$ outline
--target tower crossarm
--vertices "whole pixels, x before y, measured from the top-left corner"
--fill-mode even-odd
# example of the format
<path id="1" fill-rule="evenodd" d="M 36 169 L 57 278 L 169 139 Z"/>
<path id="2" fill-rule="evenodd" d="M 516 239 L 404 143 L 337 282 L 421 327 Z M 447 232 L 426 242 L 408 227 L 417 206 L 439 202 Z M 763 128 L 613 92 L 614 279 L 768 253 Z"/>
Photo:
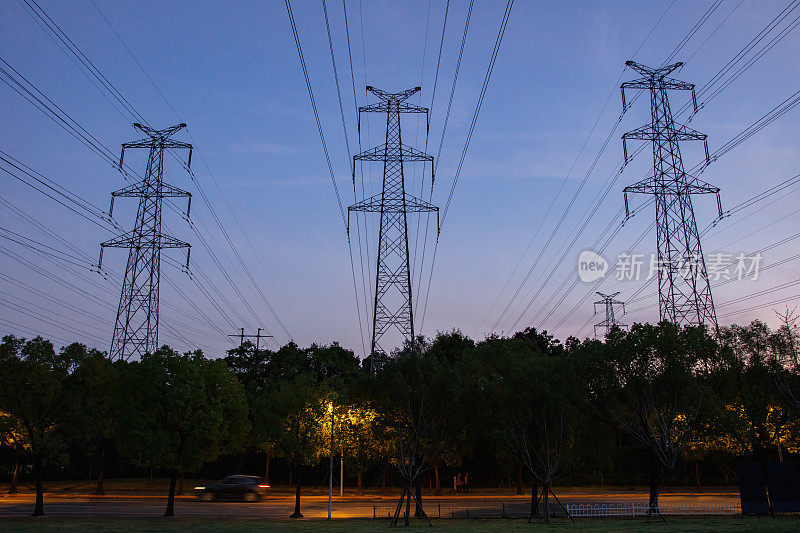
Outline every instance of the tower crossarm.
<path id="1" fill-rule="evenodd" d="M 348 207 L 348 215 L 347 230 L 349 234 L 350 223 L 349 216 L 351 212 L 362 212 L 387 213 L 391 212 L 402 213 L 417 213 L 436 212 L 437 216 L 437 235 L 440 230 L 439 207 L 409 194 L 405 194 L 405 201 L 382 201 L 379 193 L 362 201 Z"/>
<path id="2" fill-rule="evenodd" d="M 193 146 L 189 143 L 168 138 L 187 125 L 183 123 L 161 130 L 156 130 L 147 126 L 137 123 L 132 125 L 147 135 L 147 137 L 134 141 L 123 143 L 119 163 L 120 170 L 123 166 L 123 162 L 125 150 L 133 148 L 160 149 L 185 149 L 189 150 L 188 159 L 186 166 L 187 170 L 191 168 L 191 163 Z"/>
<path id="3" fill-rule="evenodd" d="M 718 194 L 720 189 L 698 178 L 687 175 L 685 182 L 676 185 L 674 181 L 667 182 L 653 178 L 652 176 L 624 188 L 623 192 L 627 194 L 683 194 L 687 195 L 700 194 Z"/>
<path id="4" fill-rule="evenodd" d="M 396 103 L 406 100 L 422 89 L 419 86 L 396 93 L 391 93 L 387 91 L 370 86 L 365 88 L 384 102 L 388 102 L 392 101 Z"/>
<path id="5" fill-rule="evenodd" d="M 111 239 L 101 243 L 101 247 L 124 248 L 138 247 L 144 244 L 153 244 L 157 249 L 172 248 L 191 248 L 190 244 L 170 236 L 162 234 L 156 236 L 153 243 L 149 242 L 149 237 L 142 237 L 142 235 L 134 231 L 130 231 Z"/>
<path id="6" fill-rule="evenodd" d="M 170 137 L 180 130 L 187 126 L 184 122 L 161 130 L 157 130 L 148 126 L 138 123 L 133 123 L 133 126 L 141 131 L 152 139 L 166 139 Z"/>
<path id="7" fill-rule="evenodd" d="M 112 191 L 112 196 L 117 197 L 139 197 L 143 195 L 147 186 L 144 182 L 141 181 L 113 192 Z M 191 193 L 188 192 L 168 184 L 162 184 L 159 192 L 162 197 L 191 197 Z"/>
<path id="8" fill-rule="evenodd" d="M 359 113 L 366 113 L 370 112 L 379 113 L 386 113 L 391 110 L 401 113 L 424 114 L 428 114 L 429 109 L 424 107 L 403 102 L 398 103 L 380 102 L 378 103 L 359 107 Z"/>
<path id="9" fill-rule="evenodd" d="M 151 148 L 155 144 L 166 149 L 192 149 L 192 144 L 171 139 L 155 138 L 144 138 L 138 140 L 122 144 L 123 149 L 140 148 Z"/>
<path id="10" fill-rule="evenodd" d="M 667 75 L 684 64 L 681 62 L 657 69 L 651 68 L 629 60 L 626 65 L 644 76 L 644 77 L 622 83 L 620 87 L 621 91 L 623 112 L 628 109 L 628 105 L 626 101 L 626 89 L 648 90 L 652 93 L 659 92 L 666 94 L 666 90 L 687 90 L 692 92 L 692 100 L 695 112 L 697 109 L 697 105 L 694 84 L 668 77 Z"/>
<path id="11" fill-rule="evenodd" d="M 663 78 L 672 72 L 683 66 L 684 62 L 677 62 L 673 64 L 658 68 L 653 68 L 630 60 L 626 62 L 626 66 L 636 71 L 646 78 Z"/>
<path id="12" fill-rule="evenodd" d="M 675 90 L 695 90 L 695 85 L 694 84 L 671 78 L 666 77 L 662 78 L 657 77 L 655 78 L 642 78 L 625 82 L 621 84 L 621 89 L 642 89 L 644 90 L 663 87 L 664 89 Z"/>
<path id="13" fill-rule="evenodd" d="M 666 139 L 674 141 L 707 140 L 707 135 L 692 129 L 682 124 L 673 123 L 671 128 L 654 128 L 652 124 L 648 124 L 636 129 L 629 131 L 622 135 L 622 139 L 627 140 L 647 140 Z"/>
<path id="14" fill-rule="evenodd" d="M 403 101 L 404 97 L 397 97 L 399 98 L 387 99 L 377 103 L 359 107 L 358 110 L 358 129 L 359 135 L 361 128 L 361 113 L 374 113 L 425 114 L 426 120 L 426 132 L 430 131 L 430 117 L 428 108 L 408 103 Z M 393 94 L 393 96 L 404 95 L 409 91 L 402 93 Z M 384 93 L 388 95 L 393 93 Z"/>
<path id="15" fill-rule="evenodd" d="M 348 211 L 359 212 L 425 212 L 438 212 L 438 207 L 430 203 L 406 193 L 404 200 L 392 200 L 381 202 L 381 195 L 377 194 L 362 201 L 348 207 Z"/>
<path id="16" fill-rule="evenodd" d="M 411 147 L 404 144 L 401 145 L 399 150 L 396 149 L 388 150 L 385 144 L 367 150 L 353 156 L 354 161 L 377 161 L 381 162 L 388 161 L 433 161 L 433 156 Z"/>

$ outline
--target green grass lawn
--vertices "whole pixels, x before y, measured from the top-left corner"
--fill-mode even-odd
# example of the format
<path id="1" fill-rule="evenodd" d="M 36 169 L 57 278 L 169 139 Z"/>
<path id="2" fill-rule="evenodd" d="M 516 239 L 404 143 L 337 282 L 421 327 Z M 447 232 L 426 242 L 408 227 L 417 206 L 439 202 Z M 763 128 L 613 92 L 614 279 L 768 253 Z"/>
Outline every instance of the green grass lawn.
<path id="1" fill-rule="evenodd" d="M 0 519 L 0 531 L 35 532 L 49 530 L 69 532 L 89 531 L 96 532 L 166 532 L 190 530 L 194 533 L 209 532 L 231 533 L 236 532 L 328 532 L 357 533 L 389 529 L 389 520 L 346 520 L 329 522 L 322 520 L 285 521 L 233 520 L 163 519 L 74 519 L 41 517 L 20 519 Z M 682 532 L 787 532 L 800 530 L 800 518 L 789 517 L 773 518 L 733 517 L 729 518 L 688 519 L 674 518 L 665 523 L 652 521 L 648 523 L 641 519 L 623 520 L 580 520 L 575 525 L 565 520 L 556 520 L 549 527 L 540 522 L 529 525 L 525 519 L 507 520 L 443 520 L 434 522 L 434 529 L 443 532 L 488 533 L 512 530 L 525 531 L 566 531 L 575 532 L 600 531 L 629 532 L 637 531 Z M 412 521 L 412 529 L 430 531 L 423 521 Z"/>

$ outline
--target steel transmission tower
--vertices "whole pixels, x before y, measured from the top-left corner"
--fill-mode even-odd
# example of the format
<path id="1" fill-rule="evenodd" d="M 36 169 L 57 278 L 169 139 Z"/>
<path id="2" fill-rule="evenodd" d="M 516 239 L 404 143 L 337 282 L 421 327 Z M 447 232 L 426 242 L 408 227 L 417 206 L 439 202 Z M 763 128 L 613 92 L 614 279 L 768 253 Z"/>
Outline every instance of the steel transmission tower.
<path id="1" fill-rule="evenodd" d="M 706 158 L 708 162 L 707 136 L 673 120 L 668 97 L 668 90 L 691 90 L 695 112 L 697 108 L 693 85 L 666 76 L 684 64 L 679 62 L 656 70 L 628 60 L 627 65 L 643 76 L 638 79 L 621 84 L 623 110 L 626 109 L 625 89 L 649 90 L 651 109 L 651 123 L 624 134 L 622 138 L 626 163 L 628 160 L 626 140 L 648 140 L 652 142 L 653 154 L 653 174 L 641 181 L 624 189 L 626 210 L 628 214 L 628 193 L 650 194 L 655 197 L 656 212 L 659 307 L 660 320 L 666 320 L 679 325 L 707 325 L 710 329 L 717 330 L 717 320 L 691 198 L 693 194 L 716 194 L 718 209 L 722 215 L 719 189 L 685 172 L 679 145 L 679 141 L 704 140 Z"/>
<path id="2" fill-rule="evenodd" d="M 595 316 L 597 313 L 597 305 L 604 305 L 605 314 L 605 318 L 602 322 L 595 324 L 594 329 L 595 337 L 597 337 L 597 329 L 602 328 L 605 330 L 604 335 L 607 335 L 615 327 L 625 328 L 628 325 L 618 322 L 616 318 L 615 306 L 621 306 L 623 316 L 625 312 L 624 302 L 614 299 L 620 294 L 619 292 L 609 295 L 598 292 L 597 293 L 602 299 L 594 303 L 595 311 Z"/>
<path id="3" fill-rule="evenodd" d="M 380 213 L 377 252 L 377 265 L 373 311 L 370 363 L 371 370 L 375 370 L 376 360 L 386 356 L 387 352 L 382 344 L 385 335 L 394 329 L 398 331 L 404 340 L 414 343 L 414 327 L 407 217 L 408 213 L 438 212 L 438 207 L 407 193 L 404 180 L 404 162 L 431 162 L 432 186 L 433 182 L 433 157 L 402 143 L 400 118 L 403 113 L 426 114 L 426 127 L 429 131 L 428 109 L 405 102 L 419 91 L 419 87 L 396 93 L 390 93 L 367 85 L 367 89 L 381 101 L 375 104 L 359 107 L 359 136 L 361 113 L 386 113 L 385 143 L 353 156 L 353 179 L 355 184 L 355 162 L 359 161 L 383 163 L 382 191 L 349 207 L 348 212 Z"/>
<path id="4" fill-rule="evenodd" d="M 164 162 L 164 151 L 171 149 L 189 149 L 187 170 L 191 162 L 192 145 L 169 138 L 187 125 L 181 124 L 158 131 L 135 122 L 134 127 L 145 133 L 146 138 L 123 144 L 120 159 L 120 170 L 122 167 L 125 149 L 136 148 L 150 149 L 145 174 L 141 181 L 112 193 L 110 214 L 116 197 L 134 197 L 139 199 L 135 225 L 133 230 L 101 244 L 100 265 L 102 265 L 103 250 L 107 247 L 128 248 L 129 254 L 115 324 L 109 358 L 123 360 L 153 352 L 158 345 L 160 260 L 162 248 L 187 248 L 186 269 L 189 265 L 190 245 L 162 232 L 162 204 L 165 197 L 189 197 L 186 215 L 188 219 L 191 200 L 191 194 L 163 182 Z"/>

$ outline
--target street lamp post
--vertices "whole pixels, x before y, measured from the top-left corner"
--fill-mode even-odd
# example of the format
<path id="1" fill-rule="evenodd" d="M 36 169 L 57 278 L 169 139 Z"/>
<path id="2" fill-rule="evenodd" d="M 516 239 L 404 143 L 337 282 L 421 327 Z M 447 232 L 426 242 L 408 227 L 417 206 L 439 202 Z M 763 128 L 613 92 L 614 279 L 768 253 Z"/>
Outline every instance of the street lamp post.
<path id="1" fill-rule="evenodd" d="M 332 516 L 332 502 L 333 480 L 334 450 L 333 452 L 334 440 L 334 404 L 332 400 L 329 406 L 331 414 L 331 424 L 330 447 L 329 481 L 328 510 L 328 520 L 330 520 Z"/>

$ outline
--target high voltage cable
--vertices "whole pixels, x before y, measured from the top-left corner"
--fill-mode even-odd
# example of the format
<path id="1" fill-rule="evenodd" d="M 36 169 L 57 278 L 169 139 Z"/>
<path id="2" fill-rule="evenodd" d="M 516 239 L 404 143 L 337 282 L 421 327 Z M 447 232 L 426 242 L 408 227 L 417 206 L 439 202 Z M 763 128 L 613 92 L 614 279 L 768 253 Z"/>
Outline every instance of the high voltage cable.
<path id="1" fill-rule="evenodd" d="M 336 65 L 335 56 L 328 14 L 325 0 L 321 0 L 323 11 L 329 47 L 330 55 L 336 88 L 343 134 L 349 163 L 353 164 L 344 110 L 338 72 Z"/>
<path id="2" fill-rule="evenodd" d="M 449 10 L 450 0 L 446 1 L 442 25 L 442 29 L 439 47 L 432 91 L 431 102 L 429 109 L 429 117 L 433 115 L 433 112 L 442 56 L 444 40 L 446 32 Z M 419 296 L 419 290 L 422 285 L 422 279 L 424 271 L 425 261 L 430 225 L 430 215 L 427 215 L 423 240 L 423 247 L 417 283 L 418 294 Z M 432 203 L 433 187 L 433 178 L 431 184 L 428 203 Z M 420 299 L 418 296 L 414 311 L 417 317 Z M 427 154 L 429 136 L 426 136 L 425 151 Z M 418 220 L 417 231 L 419 230 L 419 218 Z M 415 263 L 416 261 L 416 245 L 415 247 Z M 435 163 L 438 165 L 438 158 Z M 420 197 L 424 197 L 424 192 Z"/>
<path id="3" fill-rule="evenodd" d="M 709 160 L 714 161 L 740 144 L 784 114 L 799 103 L 795 95 L 788 98 L 769 111 L 730 140 L 723 144 Z M 784 190 L 800 181 L 800 173 L 755 195 L 741 202 L 725 212 L 724 218 L 758 203 Z M 728 246 L 777 223 L 795 213 L 791 213 L 778 220 L 738 238 L 724 246 Z M 638 289 L 629 302 L 639 301 L 636 296 L 652 283 L 652 278 Z M 700 234 L 703 236 L 717 224 L 717 219 L 706 227 Z M 706 167 L 707 163 L 703 162 L 691 169 L 690 173 Z M 631 314 L 654 306 L 650 305 L 645 307 L 631 310 Z M 789 194 L 770 202 L 759 210 L 763 209 Z M 782 244 L 789 241 L 778 241 Z"/>
<path id="4" fill-rule="evenodd" d="M 61 328 L 65 330 L 70 331 L 85 338 L 91 339 L 95 342 L 99 343 L 103 341 L 94 335 L 69 325 L 65 323 L 38 312 L 32 310 L 10 300 L 0 297 L 0 303 L 13 310 L 28 317 L 47 323 L 52 326 Z"/>
<path id="5" fill-rule="evenodd" d="M 668 63 L 677 55 L 678 51 L 684 47 L 705 23 L 718 7 L 722 4 L 723 0 L 715 0 L 712 4 L 678 44 L 671 54 L 664 60 L 664 64 Z"/>
<path id="6" fill-rule="evenodd" d="M 0 160 L 22 172 L 28 178 L 22 177 L 13 171 L 3 170 L 35 190 L 47 196 L 68 209 L 97 225 L 96 219 L 110 223 L 116 227 L 117 222 L 101 209 L 83 197 L 72 192 L 35 171 L 6 152 L 0 149 Z M 75 208 L 82 209 L 86 213 L 79 213 Z M 34 181 L 40 185 L 32 184 L 29 179 Z M 74 205 L 74 207 L 63 203 L 68 202 Z M 58 195 L 61 199 L 53 197 L 53 194 Z M 94 218 L 89 219 L 87 214 Z M 41 187 L 48 189 L 44 191 Z"/>
<path id="7" fill-rule="evenodd" d="M 612 98 L 618 91 L 617 87 L 627 69 L 626 65 L 620 73 L 613 89 L 609 94 L 582 145 L 549 205 L 516 265 L 503 287 L 480 323 L 479 328 L 484 324 L 497 304 L 518 270 L 544 223 L 549 217 L 550 213 L 585 149 Z M 657 28 L 677 0 L 672 0 L 633 53 L 631 57 L 635 57 Z M 597 161 L 607 145 L 610 138 L 619 125 L 623 114 L 620 114 L 609 135 L 595 161 Z M 538 257 L 522 284 L 526 282 L 538 262 Z M 578 189 L 580 191 L 588 176 L 588 172 Z M 554 229 L 551 234 L 558 230 Z"/>
<path id="8" fill-rule="evenodd" d="M 687 62 L 691 61 L 700 50 L 717 32 L 741 5 L 745 0 L 740 0 L 733 8 L 719 23 L 714 29 L 698 46 L 687 58 L 686 61 Z"/>
<path id="9" fill-rule="evenodd" d="M 432 113 L 434 107 L 436 91 L 437 86 L 444 41 L 446 30 L 449 11 L 450 0 L 446 0 L 444 16 L 443 17 L 442 30 L 437 58 L 436 71 L 435 69 L 434 81 L 432 90 L 431 103 L 429 108 L 429 112 Z"/>
<path id="10" fill-rule="evenodd" d="M 795 95 L 791 97 L 785 101 L 786 107 L 779 109 L 771 116 L 766 117 L 764 121 L 760 123 L 758 122 L 743 132 L 738 136 L 728 142 L 724 148 L 715 153 L 717 157 L 722 155 L 748 138 L 783 114 L 796 104 L 792 99 Z M 706 88 L 717 81 L 714 77 L 704 88 Z M 736 75 L 728 80 L 730 82 L 741 74 L 740 70 Z M 735 57 L 744 57 L 741 52 Z M 748 46 L 753 47 L 749 44 L 744 48 L 749 51 Z M 670 55 L 674 56 L 678 48 Z M 763 52 L 760 52 L 759 58 L 763 56 Z M 699 169 L 702 170 L 705 166 L 700 166 Z M 780 37 L 784 37 L 786 33 L 783 33 Z M 713 4 L 711 8 L 717 8 Z M 682 41 L 684 44 L 689 41 Z M 705 15 L 703 19 L 707 19 Z M 763 31 L 758 34 L 761 34 Z"/>
<path id="11" fill-rule="evenodd" d="M 42 331 L 22 325 L 16 322 L 11 321 L 4 318 L 0 318 L 0 323 L 7 324 L 5 325 L 11 329 L 15 328 L 18 330 L 31 332 L 34 335 L 60 342 L 64 346 L 68 345 L 72 342 L 61 337 L 51 334 L 43 333 Z"/>
<path id="12" fill-rule="evenodd" d="M 48 186 L 66 198 L 79 198 L 81 201 L 80 205 L 86 209 L 88 213 L 96 217 L 98 221 L 91 220 L 104 229 L 111 230 L 118 228 L 116 222 L 94 205 L 53 181 L 5 152 L 1 152 L 5 161 L 10 160 L 14 162 L 13 166 L 21 170 L 38 181 Z M 71 243 L 31 217 L 0 197 L 0 201 L 4 204 L 18 216 L 27 221 L 52 238 L 59 241 L 64 245 L 70 247 L 83 256 L 87 264 L 92 265 L 92 259 L 86 254 Z M 200 312 L 199 314 L 213 327 L 225 336 L 224 332 Z M 194 305 L 184 294 L 183 297 L 189 304 Z M 39 191 L 49 196 L 45 191 Z M 115 227 L 109 228 L 109 224 Z M 95 265 L 90 269 L 96 269 Z M 7 169 L 2 169 L 7 172 Z"/>
<path id="13" fill-rule="evenodd" d="M 413 251 L 413 257 L 410 268 L 410 281 L 412 288 L 412 293 L 417 293 L 419 288 L 419 284 L 414 285 L 419 247 L 419 235 L 421 223 L 421 216 L 417 216 L 415 222 L 415 235 Z M 420 72 L 420 79 L 419 86 L 423 87 L 428 44 L 428 39 L 430 31 L 430 17 L 432 0 L 428 0 L 422 58 Z M 425 171 L 423 164 L 420 176 L 420 193 L 419 198 L 424 199 L 425 179 Z M 415 133 L 415 141 L 414 146 L 419 145 L 419 127 L 421 119 L 421 115 L 417 115 Z M 429 107 L 425 139 L 426 153 L 429 137 L 430 109 Z M 411 186 L 411 190 L 414 191 L 414 185 L 418 172 L 418 165 L 414 165 L 413 170 Z M 418 100 L 417 105 L 422 105 L 422 92 L 418 92 Z M 434 175 L 432 171 L 431 190 L 432 188 Z M 426 212 L 426 220 L 428 220 L 430 214 Z M 416 307 L 412 310 L 416 313 Z"/>
<path id="14" fill-rule="evenodd" d="M 509 302 L 508 302 L 503 311 L 493 325 L 492 330 L 496 330 L 506 314 L 516 298 L 532 274 L 534 270 L 543 256 L 545 250 L 553 240 L 557 231 L 561 226 L 567 214 L 571 209 L 575 201 L 585 185 L 586 181 L 598 162 L 607 147 L 611 137 L 619 125 L 626 110 L 640 95 L 642 91 L 638 91 L 629 104 L 620 114 L 611 131 L 606 138 L 592 164 L 574 194 L 569 204 L 561 218 L 551 231 L 546 243 L 540 251 L 539 255 L 530 268 Z M 667 59 L 662 62 L 664 64 L 677 54 L 708 19 L 713 12 L 719 5 L 719 0 L 711 5 L 708 9 L 676 46 L 670 54 Z M 673 1 L 662 14 L 637 48 L 633 56 L 640 50 L 661 22 L 674 3 Z M 641 145 L 633 154 L 629 161 L 636 157 L 645 148 Z M 606 101 L 596 122 L 600 119 L 605 108 L 614 92 L 612 92 Z M 529 309 L 539 292 L 540 291 L 533 291 L 534 297 L 524 309 Z M 532 245 L 533 239 L 531 239 L 528 246 L 520 259 L 520 263 L 525 257 L 528 248 Z M 509 279 L 498 297 L 498 300 L 513 277 L 513 273 Z M 621 173 L 624 167 L 627 162 L 623 162 L 617 174 Z M 561 190 L 560 189 L 551 203 L 551 209 Z M 624 67 L 619 77 L 620 80 L 625 71 Z M 608 184 L 609 188 L 616 180 L 616 178 Z M 591 135 L 591 131 L 584 144 L 585 145 Z M 482 321 L 482 324 L 488 318 L 488 314 Z M 595 197 L 594 201 L 600 196 L 599 192 Z M 521 314 L 515 323 L 522 319 Z M 562 181 L 562 188 L 566 181 L 566 179 Z M 577 163 L 577 156 L 572 167 Z M 542 224 L 547 217 L 542 218 Z M 538 228 L 534 235 L 538 234 Z M 518 264 L 514 272 L 519 268 Z M 497 302 L 492 306 L 493 309 Z M 608 193 L 607 189 L 604 194 Z M 593 132 L 596 123 L 592 130 Z M 579 152 L 578 157 L 581 157 Z"/>
<path id="15" fill-rule="evenodd" d="M 54 302 L 58 302 L 61 307 L 59 309 L 65 309 L 78 314 L 84 315 L 88 314 L 88 318 L 92 319 L 95 323 L 90 323 L 74 318 L 74 316 L 64 314 L 51 308 L 47 308 L 33 302 L 18 295 L 13 294 L 0 290 L 0 296 L 4 296 L 13 299 L 12 302 L 19 304 L 25 304 L 33 308 L 39 309 L 58 317 L 65 318 L 71 320 L 76 324 L 87 327 L 92 328 L 96 327 L 97 322 L 106 322 L 105 326 L 111 323 L 106 317 L 92 316 L 79 308 L 70 304 L 64 304 L 62 300 L 51 299 Z M 50 296 L 46 296 L 45 299 L 51 300 Z"/>
<path id="16" fill-rule="evenodd" d="M 125 108 L 132 115 L 140 121 L 147 124 L 146 120 L 122 94 L 69 38 L 45 12 L 39 7 L 41 11 L 52 24 L 47 25 L 60 39 L 64 36 L 69 42 L 69 50 L 81 59 L 81 63 L 96 77 L 101 81 L 103 85 Z M 292 337 L 255 280 L 246 264 L 241 257 L 201 185 L 194 174 L 188 166 L 179 161 L 184 168 L 188 171 L 192 180 L 195 184 L 212 216 L 231 247 L 238 261 L 263 301 L 287 336 Z M 243 234 L 248 245 L 281 299 L 297 321 L 297 318 L 291 308 L 283 298 L 261 259 L 243 229 L 232 208 L 226 198 L 202 153 L 198 152 L 200 158 Z M 92 2 L 97 11 L 167 105 L 180 120 L 179 115 L 141 63 L 97 5 Z M 189 137 L 194 141 L 190 132 Z"/>
<path id="17" fill-rule="evenodd" d="M 336 65 L 335 56 L 328 14 L 325 0 L 322 0 L 322 4 L 327 35 L 332 66 L 335 82 L 343 134 L 345 142 L 348 160 L 352 167 L 353 173 L 355 163 L 353 159 L 350 147 L 339 79 L 338 72 Z M 348 248 L 353 282 L 360 334 L 362 345 L 362 350 L 366 355 L 366 346 L 364 335 L 358 289 L 356 280 L 355 267 L 350 236 L 348 230 L 347 235 Z"/>
<path id="18" fill-rule="evenodd" d="M 483 102 L 486 92 L 510 15 L 513 4 L 513 0 L 508 0 L 501 22 L 498 33 L 477 103 L 461 154 L 447 201 L 442 216 L 439 228 L 443 226 L 455 189 L 472 137 Z M 422 330 L 427 310 L 427 306 L 429 298 L 432 278 L 438 247 L 439 240 L 437 236 L 431 261 L 430 275 L 428 281 L 422 317 L 420 324 L 420 331 Z"/>
<path id="19" fill-rule="evenodd" d="M 91 270 L 97 269 L 92 263 L 92 258 L 86 254 L 76 246 L 68 241 L 11 204 L 1 197 L 0 202 L 12 211 L 18 217 L 28 222 L 35 227 L 52 238 L 61 242 L 66 246 L 73 249 L 80 257 L 73 255 L 69 257 L 87 264 L 75 264 Z M 33 246 L 28 243 L 15 239 L 10 240 L 40 253 L 45 253 L 49 255 L 54 259 L 63 261 L 65 259 L 51 252 L 56 252 L 66 256 L 63 252 L 47 245 L 8 230 L 3 230 L 14 235 L 20 239 L 26 239 L 31 242 L 37 244 L 39 248 Z M 196 320 L 196 318 L 176 308 L 175 310 L 191 319 Z M 217 329 L 215 325 L 206 318 L 206 323 Z M 104 275 L 105 279 L 110 280 L 110 276 Z M 191 304 L 191 300 L 186 300 Z M 220 329 L 221 334 L 225 335 Z M 203 316 L 202 312 L 198 313 Z"/>
<path id="20" fill-rule="evenodd" d="M 0 57 L 0 61 L 7 66 L 9 71 L 0 66 L 0 73 L 4 74 L 16 86 L 9 84 L 12 88 L 74 137 L 80 141 L 116 169 L 118 168 L 115 156 L 105 146 L 51 100 L 34 85 L 4 60 Z M 194 226 L 191 226 L 200 240 L 205 241 Z M 235 289 L 247 307 L 249 306 L 239 291 Z M 129 180 L 128 173 L 123 169 L 122 176 Z M 19 77 L 14 79 L 10 72 L 14 73 Z M 23 80 L 29 87 L 22 84 L 19 79 Z M 225 269 L 218 263 L 219 268 Z M 232 280 L 228 277 L 229 281 L 233 285 Z M 171 208 L 175 210 L 174 203 Z M 213 255 L 209 248 L 206 249 Z M 135 175 L 134 170 L 130 169 Z"/>
<path id="21" fill-rule="evenodd" d="M 54 248 L 11 231 L 5 228 L 0 227 L 0 232 L 5 232 L 10 235 L 4 235 L 0 233 L 0 238 L 4 238 L 10 241 L 30 249 L 40 254 L 49 255 L 60 261 L 80 268 L 84 268 L 93 272 L 93 265 L 71 255 Z"/>
<path id="22" fill-rule="evenodd" d="M 0 273 L 0 279 L 17 287 L 27 292 L 46 299 L 63 306 L 74 306 L 74 304 L 61 299 L 55 296 L 29 284 L 25 283 L 18 279 L 1 272 Z M 83 310 L 79 313 L 86 317 L 101 321 L 108 320 L 107 316 L 102 316 Z M 107 308 L 112 309 L 109 305 Z M 79 309 L 76 305 L 75 309 Z"/>
<path id="23" fill-rule="evenodd" d="M 496 40 L 477 103 L 467 135 L 458 165 L 453 180 L 449 195 L 442 216 L 442 220 L 441 224 L 443 225 L 447 216 L 452 199 L 463 165 L 477 122 L 482 106 L 491 76 L 499 51 L 513 5 L 513 0 L 508 0 Z"/>
<path id="24" fill-rule="evenodd" d="M 470 0 L 467 12 L 463 34 L 459 50 L 458 58 L 456 64 L 455 71 L 443 124 L 442 132 L 436 156 L 436 170 L 440 162 L 443 145 L 446 134 L 448 124 L 457 83 L 466 42 L 474 3 L 474 0 Z"/>
<path id="25" fill-rule="evenodd" d="M 771 307 L 778 304 L 782 304 L 790 302 L 795 302 L 800 298 L 800 294 L 795 294 L 789 297 L 785 297 L 762 304 L 751 306 L 740 310 L 734 311 L 720 315 L 721 318 L 724 318 L 739 315 L 747 312 L 751 312 L 757 310 L 762 309 L 766 307 Z"/>
<path id="26" fill-rule="evenodd" d="M 47 28 L 62 44 L 67 50 L 62 49 L 63 52 L 72 54 L 107 91 L 111 93 L 112 97 L 120 103 L 127 112 L 134 115 L 138 119 L 143 121 L 143 117 L 137 114 L 130 102 L 124 97 L 114 84 L 109 81 L 60 27 L 41 7 L 35 0 L 18 0 L 21 6 L 24 2 L 23 9 L 27 6 L 26 10 L 43 29 Z"/>
<path id="27" fill-rule="evenodd" d="M 361 221 L 358 213 L 356 213 L 356 223 L 362 291 L 363 296 L 366 322 L 370 322 L 370 315 L 367 297 L 367 287 L 364 263 L 364 256 L 361 246 Z M 351 45 L 349 28 L 346 4 L 346 0 L 342 0 L 343 17 L 344 19 L 347 44 L 348 57 L 351 81 L 354 107 L 358 120 L 358 105 Z M 360 314 L 360 304 L 358 301 L 359 295 L 356 287 L 356 293 L 357 307 L 359 314 L 359 323 L 360 335 L 362 339 L 362 348 L 366 353 L 366 344 L 364 336 L 364 327 L 362 323 L 362 318 Z M 353 194 L 354 202 L 357 202 L 357 195 L 355 181 L 353 184 Z M 352 245 L 348 237 L 348 246 L 352 264 Z M 358 138 L 359 151 L 361 151 L 361 140 L 359 135 Z M 366 224 L 366 215 L 364 215 L 365 221 L 365 240 L 367 231 Z M 369 254 L 367 250 L 367 263 L 369 266 Z M 362 178 L 362 193 L 364 187 Z"/>
<path id="28" fill-rule="evenodd" d="M 541 218 L 537 227 L 509 277 L 481 321 L 478 327 L 480 329 L 491 314 L 505 291 L 519 269 L 524 259 L 543 226 L 545 221 L 549 219 L 549 215 L 573 171 L 579 159 L 588 143 L 612 97 L 617 91 L 616 87 L 609 95 L 602 106 L 601 110 L 592 126 L 570 168 L 560 185 L 557 191 L 544 214 Z M 526 276 L 526 280 L 530 275 L 538 262 L 538 257 Z M 619 119 L 608 136 L 609 139 L 618 126 Z M 617 84 L 618 84 L 627 67 L 621 71 Z M 564 219 L 565 214 L 557 223 L 556 226 L 560 226 L 560 221 Z M 588 172 L 583 182 L 588 178 Z M 604 146 L 608 144 L 608 140 L 606 140 Z"/>
<path id="29" fill-rule="evenodd" d="M 796 9 L 800 4 L 800 0 L 793 0 L 754 37 L 727 63 L 721 68 L 697 94 L 698 98 L 702 98 L 704 94 L 737 64 L 759 43 Z M 751 66 L 792 30 L 796 27 L 800 16 L 798 16 L 776 36 L 759 50 L 756 54 L 730 76 L 728 80 L 714 90 L 707 100 L 702 100 L 697 108 L 701 108 L 706 105 L 708 100 L 712 99 Z"/>
<path id="30" fill-rule="evenodd" d="M 690 174 L 699 170 L 701 171 L 705 168 L 712 162 L 716 161 L 720 157 L 739 145 L 746 140 L 784 114 L 790 109 L 800 103 L 800 98 L 795 98 L 797 94 L 780 103 L 780 104 L 768 112 L 740 133 L 724 144 L 710 157 L 709 162 L 704 162 L 689 170 Z M 578 284 L 574 283 L 573 288 Z M 542 309 L 546 307 L 546 302 Z M 761 197 L 760 193 L 757 197 Z M 526 313 L 526 309 L 522 314 Z M 559 324 L 563 323 L 563 319 Z M 531 321 L 535 320 L 536 316 Z"/>
<path id="31" fill-rule="evenodd" d="M 335 177 L 329 153 L 325 139 L 322 126 L 312 88 L 297 29 L 294 17 L 292 12 L 290 0 L 285 0 L 285 3 L 299 59 L 316 123 L 326 161 L 330 175 L 332 185 L 334 189 L 343 224 L 347 228 L 347 221 L 342 202 L 341 197 Z"/>

